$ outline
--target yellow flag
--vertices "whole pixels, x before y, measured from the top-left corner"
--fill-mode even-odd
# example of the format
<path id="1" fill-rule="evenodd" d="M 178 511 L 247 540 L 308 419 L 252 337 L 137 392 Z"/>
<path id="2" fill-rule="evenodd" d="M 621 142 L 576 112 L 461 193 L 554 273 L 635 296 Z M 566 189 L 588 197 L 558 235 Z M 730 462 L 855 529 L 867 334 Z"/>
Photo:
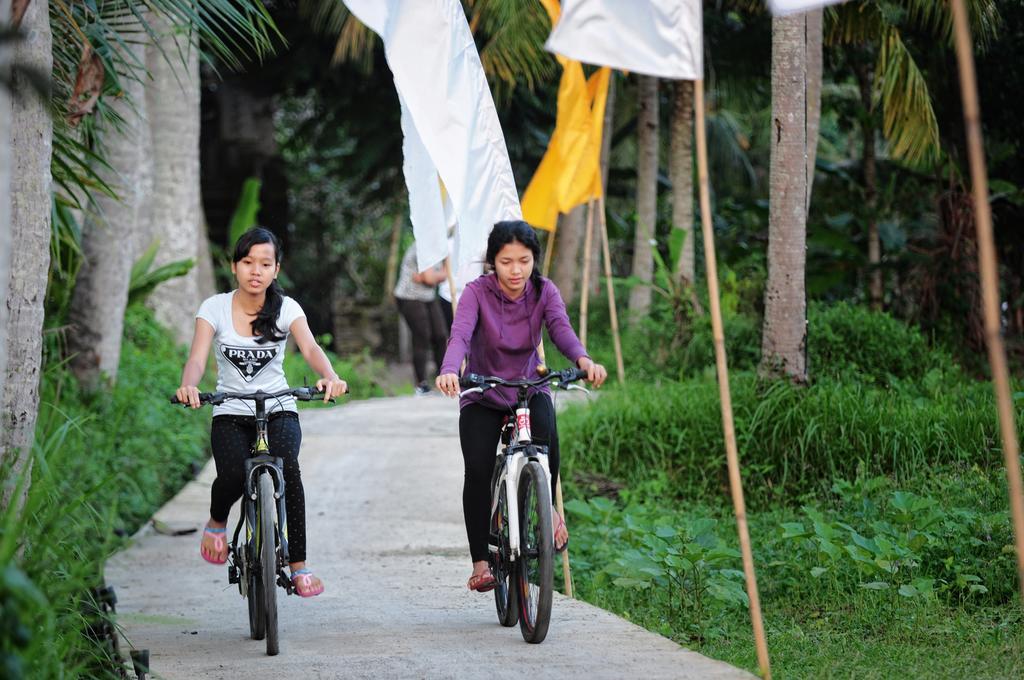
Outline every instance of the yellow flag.
<path id="1" fill-rule="evenodd" d="M 523 219 L 536 227 L 552 231 L 556 228 L 558 212 L 567 213 L 576 206 L 602 195 L 600 172 L 600 153 L 604 113 L 611 70 L 604 66 L 586 79 L 580 62 L 557 56 L 563 68 L 559 90 L 556 123 L 548 148 L 522 198 Z M 555 24 L 560 10 L 557 0 L 540 0 Z"/>

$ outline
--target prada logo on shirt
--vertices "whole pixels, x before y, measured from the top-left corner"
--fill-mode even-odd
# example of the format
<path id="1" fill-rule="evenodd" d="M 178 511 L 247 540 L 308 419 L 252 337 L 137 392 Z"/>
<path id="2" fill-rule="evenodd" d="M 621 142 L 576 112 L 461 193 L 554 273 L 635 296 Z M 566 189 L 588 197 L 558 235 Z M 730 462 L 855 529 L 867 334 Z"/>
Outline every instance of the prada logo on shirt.
<path id="1" fill-rule="evenodd" d="M 278 352 L 278 348 L 273 346 L 264 348 L 233 347 L 224 345 L 220 347 L 223 355 L 239 372 L 241 376 L 246 382 L 250 382 L 268 365 L 272 362 Z"/>

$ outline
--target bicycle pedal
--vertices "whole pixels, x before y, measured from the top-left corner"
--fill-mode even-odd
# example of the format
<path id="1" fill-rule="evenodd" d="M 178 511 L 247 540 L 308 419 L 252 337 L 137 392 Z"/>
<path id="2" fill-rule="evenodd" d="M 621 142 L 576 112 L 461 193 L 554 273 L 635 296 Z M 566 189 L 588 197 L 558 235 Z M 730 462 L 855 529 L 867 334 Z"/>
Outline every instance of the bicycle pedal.
<path id="1" fill-rule="evenodd" d="M 228 567 L 228 574 L 229 584 L 236 584 L 240 581 L 237 568 L 234 564 Z"/>

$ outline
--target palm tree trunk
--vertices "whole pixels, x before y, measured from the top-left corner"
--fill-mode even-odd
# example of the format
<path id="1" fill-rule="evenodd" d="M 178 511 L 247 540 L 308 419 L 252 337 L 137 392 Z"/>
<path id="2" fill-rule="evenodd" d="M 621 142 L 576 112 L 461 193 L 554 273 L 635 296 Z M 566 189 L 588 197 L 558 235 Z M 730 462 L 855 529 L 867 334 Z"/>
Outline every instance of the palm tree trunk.
<path id="1" fill-rule="evenodd" d="M 872 69 L 868 63 L 860 63 L 856 70 L 864 112 L 861 125 L 863 153 L 863 173 L 867 219 L 868 256 L 869 278 L 869 298 L 873 309 L 881 309 L 883 298 L 883 281 L 881 267 L 881 246 L 877 218 L 878 193 L 877 184 L 877 159 L 875 143 L 876 133 L 872 92 Z"/>
<path id="2" fill-rule="evenodd" d="M 11 185 L 11 127 L 12 103 L 9 92 L 5 87 L 0 87 L 0 301 L 6 302 L 10 273 L 11 233 Z M 0 302 L 0 394 L 4 393 L 7 365 L 7 305 Z M 11 48 L 0 42 L 0 78 L 6 78 L 10 70 Z M 0 25 L 11 25 L 11 0 L 0 0 Z"/>
<path id="3" fill-rule="evenodd" d="M 100 167 L 95 170 L 117 194 L 117 198 L 98 195 L 83 224 L 82 241 L 83 262 L 76 280 L 69 317 L 72 328 L 68 341 L 72 353 L 71 368 L 82 385 L 89 391 L 116 381 L 132 265 L 136 253 L 124 245 L 132 241 L 132 232 L 148 208 L 148 196 L 145 192 L 143 169 L 147 160 L 147 119 L 144 83 L 131 78 L 123 78 L 124 96 L 112 99 L 110 106 L 125 122 L 120 131 L 111 125 L 100 131 L 101 140 L 110 169 Z M 126 60 L 144 62 L 146 47 L 143 43 L 135 43 L 128 47 L 131 53 L 125 55 Z"/>
<path id="4" fill-rule="evenodd" d="M 38 407 L 45 297 L 50 258 L 52 125 L 48 102 L 39 98 L 22 74 L 13 80 L 11 116 L 11 241 L 19 247 L 12 249 L 6 304 L 9 316 L 7 320 L 7 364 L 5 389 L 0 395 L 0 462 L 16 477 L 23 473 L 29 474 L 30 458 Z M 47 0 L 35 0 L 29 4 L 21 25 L 26 37 L 15 47 L 13 57 L 16 62 L 48 74 L 52 72 L 52 44 Z M 3 508 L 11 500 L 9 488 L 0 493 Z"/>
<path id="5" fill-rule="evenodd" d="M 217 293 L 217 288 L 214 263 L 211 251 L 208 225 L 202 205 L 200 200 L 199 210 L 199 236 L 197 244 L 197 261 L 196 268 L 198 295 L 199 299 L 203 300 Z"/>
<path id="6" fill-rule="evenodd" d="M 608 90 L 603 127 L 601 152 L 600 156 L 602 187 L 606 198 L 608 191 L 608 178 L 612 137 L 614 133 L 614 119 L 616 92 L 616 80 L 615 71 L 613 71 L 609 80 Z M 589 254 L 590 260 L 590 296 L 594 297 L 600 294 L 603 265 L 602 239 L 595 236 L 592 240 L 592 246 Z M 599 219 L 596 215 L 594 221 L 595 226 L 601 223 Z M 598 209 L 601 203 L 596 203 L 594 210 Z"/>
<path id="7" fill-rule="evenodd" d="M 807 188 L 806 69 L 806 37 L 804 16 L 773 17 L 772 44 L 772 113 L 773 123 L 770 168 L 770 197 L 768 267 L 762 347 L 762 373 L 788 376 L 798 382 L 806 382 L 806 318 L 805 263 Z"/>
<path id="8" fill-rule="evenodd" d="M 199 107 L 200 89 L 198 47 L 193 36 L 177 35 L 164 19 L 154 19 L 160 43 L 147 46 L 147 65 L 152 77 L 146 91 L 146 104 L 152 143 L 153 189 L 148 234 L 161 243 L 154 266 L 182 259 L 198 260 L 201 238 L 206 238 L 201 219 L 199 164 Z M 179 342 L 186 342 L 192 337 L 194 313 L 200 302 L 199 271 L 195 267 L 186 275 L 161 284 L 149 299 L 159 321 L 169 328 Z"/>
<path id="9" fill-rule="evenodd" d="M 554 262 L 552 269 L 552 280 L 560 291 L 563 298 L 568 306 L 575 299 L 576 291 L 576 282 L 580 275 L 582 268 L 579 257 L 584 234 L 587 206 L 583 204 L 576 207 L 567 214 L 561 215 L 558 221 L 557 238 L 555 242 Z"/>
<path id="10" fill-rule="evenodd" d="M 807 60 L 807 208 L 809 212 L 816 164 L 816 157 L 819 135 L 821 107 L 821 95 L 823 71 L 823 9 L 806 12 Z"/>
<path id="11" fill-rule="evenodd" d="M 648 314 L 651 302 L 652 291 L 650 286 L 643 284 L 653 281 L 653 261 L 651 242 L 655 234 L 657 199 L 658 143 L 658 78 L 639 75 L 639 107 L 637 129 L 637 147 L 637 219 L 632 266 L 632 275 L 641 281 L 630 290 L 629 309 L 631 326 Z"/>
<path id="12" fill-rule="evenodd" d="M 674 82 L 674 91 L 671 121 L 671 151 L 669 164 L 670 180 L 672 187 L 673 228 L 683 232 L 683 246 L 679 254 L 678 261 L 674 263 L 676 277 L 679 283 L 685 286 L 692 284 L 695 278 L 693 187 L 693 81 L 682 80 Z"/>

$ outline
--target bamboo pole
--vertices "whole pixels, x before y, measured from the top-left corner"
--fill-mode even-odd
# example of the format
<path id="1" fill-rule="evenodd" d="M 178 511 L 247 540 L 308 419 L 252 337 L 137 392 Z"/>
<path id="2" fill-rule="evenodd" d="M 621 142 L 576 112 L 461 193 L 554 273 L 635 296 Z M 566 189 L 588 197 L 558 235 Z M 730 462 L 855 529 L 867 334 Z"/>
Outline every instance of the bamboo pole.
<path id="1" fill-rule="evenodd" d="M 583 265 L 580 316 L 580 339 L 583 346 L 587 347 L 590 274 L 590 256 L 593 238 L 593 226 L 595 207 L 595 202 L 592 198 L 588 205 L 588 215 L 585 236 L 585 242 L 583 252 Z"/>
<path id="2" fill-rule="evenodd" d="M 1019 445 L 1017 440 L 1006 356 L 1001 333 L 998 274 L 982 136 L 974 59 L 969 25 L 963 0 L 952 0 L 955 38 L 973 192 L 983 304 L 985 335 L 995 394 L 1008 482 L 1011 511 L 1015 535 L 1019 584 L 1024 603 L 1024 498 L 1019 457 Z"/>
<path id="3" fill-rule="evenodd" d="M 457 309 L 456 288 L 456 284 L 451 265 L 451 257 L 447 256 L 444 261 L 445 270 L 447 282 L 449 288 L 453 318 Z"/>
<path id="4" fill-rule="evenodd" d="M 562 564 L 565 587 L 565 595 L 573 598 L 572 589 L 571 569 L 570 571 L 568 548 L 562 554 Z M 556 478 L 555 499 L 556 510 L 566 523 L 563 502 L 563 495 L 560 475 Z M 543 337 L 541 337 L 537 347 L 538 356 L 541 364 L 546 370 L 550 370 L 547 366 Z M 550 232 L 549 239 L 553 238 L 555 232 Z M 545 267 L 550 261 L 546 259 Z"/>
<path id="5" fill-rule="evenodd" d="M 718 284 L 716 257 L 711 219 L 703 80 L 695 80 L 696 139 L 699 183 L 699 195 L 714 343 L 730 486 L 736 518 L 750 608 L 752 625 L 759 666 L 763 679 L 770 680 L 771 672 L 761 613 L 758 590 L 749 536 L 737 449 L 727 365 Z"/>
<path id="6" fill-rule="evenodd" d="M 610 252 L 605 211 L 604 195 L 598 197 L 598 213 L 602 234 L 602 244 L 605 276 L 609 303 L 610 320 L 612 326 L 618 383 L 624 384 L 624 367 L 616 305 L 613 285 Z"/>
<path id="7" fill-rule="evenodd" d="M 556 223 L 556 228 L 549 231 L 546 240 L 544 260 L 542 271 L 542 275 L 546 277 L 549 275 L 552 257 L 557 226 L 557 221 Z"/>
<path id="8" fill-rule="evenodd" d="M 562 553 L 562 566 L 564 581 L 564 594 L 572 599 L 573 596 L 572 581 L 568 546 Z M 556 480 L 556 488 L 555 493 L 556 509 L 568 528 L 568 523 L 565 517 L 561 479 L 560 473 Z"/>

